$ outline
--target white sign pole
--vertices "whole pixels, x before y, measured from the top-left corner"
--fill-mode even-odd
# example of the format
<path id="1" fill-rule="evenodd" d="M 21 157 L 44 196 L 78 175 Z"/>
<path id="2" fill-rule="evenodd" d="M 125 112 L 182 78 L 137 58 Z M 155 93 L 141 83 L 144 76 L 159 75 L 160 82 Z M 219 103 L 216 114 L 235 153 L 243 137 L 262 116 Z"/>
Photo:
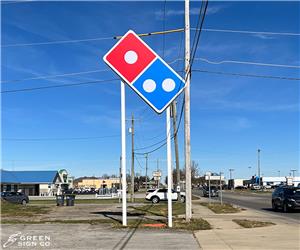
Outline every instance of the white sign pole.
<path id="1" fill-rule="evenodd" d="M 122 165 L 122 222 L 123 226 L 127 226 L 127 207 L 126 203 L 127 199 L 126 194 L 126 186 L 127 188 L 126 181 L 126 133 L 125 114 L 125 83 L 121 81 L 121 145 Z"/>
<path id="2" fill-rule="evenodd" d="M 172 227 L 172 175 L 171 156 L 171 135 L 170 116 L 170 108 L 169 106 L 166 110 L 166 119 L 167 145 L 167 159 L 168 177 L 168 226 L 171 227 Z"/>

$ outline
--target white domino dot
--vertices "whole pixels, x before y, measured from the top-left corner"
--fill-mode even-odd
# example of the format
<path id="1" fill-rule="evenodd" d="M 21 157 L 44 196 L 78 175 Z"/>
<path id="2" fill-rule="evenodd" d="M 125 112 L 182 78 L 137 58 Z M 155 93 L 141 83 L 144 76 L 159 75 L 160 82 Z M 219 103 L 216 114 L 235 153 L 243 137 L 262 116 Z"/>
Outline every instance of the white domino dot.
<path id="1" fill-rule="evenodd" d="M 135 51 L 129 50 L 131 51 L 127 51 L 124 56 L 125 61 L 129 64 L 133 64 L 137 61 L 138 57 L 137 53 Z"/>
<path id="2" fill-rule="evenodd" d="M 156 85 L 155 81 L 151 79 L 146 79 L 148 80 L 145 80 L 143 84 L 143 88 L 146 92 L 150 93 L 154 91 L 156 89 Z"/>
<path id="3" fill-rule="evenodd" d="M 170 92 L 174 90 L 175 88 L 175 83 L 173 79 L 169 78 L 168 78 L 164 80 L 162 84 L 162 88 L 167 92 Z"/>

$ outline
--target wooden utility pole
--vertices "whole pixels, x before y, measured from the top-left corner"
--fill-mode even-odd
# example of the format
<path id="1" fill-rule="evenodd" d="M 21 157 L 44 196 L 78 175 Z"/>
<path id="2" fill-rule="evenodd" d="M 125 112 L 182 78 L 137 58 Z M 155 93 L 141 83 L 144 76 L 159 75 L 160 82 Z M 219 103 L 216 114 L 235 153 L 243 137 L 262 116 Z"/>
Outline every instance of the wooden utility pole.
<path id="1" fill-rule="evenodd" d="M 261 150 L 259 148 L 257 151 L 258 161 L 258 165 L 257 163 L 258 167 L 258 173 L 259 181 L 258 185 L 261 186 L 261 180 L 260 165 L 260 154 Z"/>
<path id="2" fill-rule="evenodd" d="M 180 187 L 180 171 L 179 160 L 178 145 L 177 128 L 177 106 L 176 108 L 177 102 L 175 101 L 173 101 L 172 105 L 172 109 L 173 127 L 174 140 L 175 152 L 176 170 L 176 185 Z M 180 192 L 181 191 L 178 191 L 178 196 Z"/>
<path id="3" fill-rule="evenodd" d="M 185 178 L 186 186 L 186 191 L 185 189 L 186 195 L 186 221 L 188 222 L 191 220 L 192 216 L 191 181 L 191 156 L 190 133 L 190 29 L 189 6 L 189 0 L 185 0 L 185 71 L 186 75 L 185 78 L 186 82 L 185 93 L 185 113 L 184 120 L 185 150 L 185 172 L 186 180 Z"/>
<path id="4" fill-rule="evenodd" d="M 148 154 L 149 153 L 145 154 L 146 164 L 145 168 L 146 170 L 146 177 L 145 175 L 146 179 L 145 181 L 146 181 L 145 187 L 146 185 L 146 191 L 147 193 L 148 182 L 147 177 L 148 179 Z"/>
<path id="5" fill-rule="evenodd" d="M 134 202 L 134 175 L 135 177 L 134 170 L 134 116 L 132 113 L 131 126 L 132 143 L 132 156 L 131 173 L 131 202 Z"/>
<path id="6" fill-rule="evenodd" d="M 121 191 L 122 189 L 121 182 L 122 184 L 122 156 L 120 156 L 120 160 L 119 175 L 119 190 Z M 119 199 L 119 204 L 121 200 L 121 193 L 120 194 Z"/>

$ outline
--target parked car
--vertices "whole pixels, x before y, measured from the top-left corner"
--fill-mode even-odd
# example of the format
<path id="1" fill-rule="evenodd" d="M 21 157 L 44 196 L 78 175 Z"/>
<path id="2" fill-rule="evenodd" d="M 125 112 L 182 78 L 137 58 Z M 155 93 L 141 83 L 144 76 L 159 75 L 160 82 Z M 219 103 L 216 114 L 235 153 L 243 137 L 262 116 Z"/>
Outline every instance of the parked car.
<path id="1" fill-rule="evenodd" d="M 251 190 L 260 190 L 261 188 L 258 184 L 254 184 L 251 186 Z"/>
<path id="2" fill-rule="evenodd" d="M 268 184 L 266 185 L 265 186 L 264 184 L 263 189 L 272 189 L 272 186 Z"/>
<path id="3" fill-rule="evenodd" d="M 1 197 L 2 199 L 12 203 L 16 203 L 25 205 L 30 202 L 28 196 L 20 192 L 1 192 Z"/>
<path id="4" fill-rule="evenodd" d="M 167 195 L 168 189 L 164 188 L 160 189 L 157 189 L 152 192 L 150 192 L 147 194 L 146 195 L 146 200 L 151 201 L 155 204 L 155 203 L 159 203 L 161 201 L 167 201 Z M 172 194 L 171 195 L 172 201 L 177 201 L 178 199 L 178 195 L 176 191 L 174 190 L 172 190 Z M 180 192 L 180 196 L 179 198 L 181 202 L 185 202 L 185 192 Z"/>
<path id="5" fill-rule="evenodd" d="M 150 193 L 154 192 L 156 189 L 148 189 L 146 192 L 146 196 Z"/>
<path id="6" fill-rule="evenodd" d="M 210 196 L 213 197 L 218 197 L 218 188 L 214 186 L 211 186 L 210 189 Z M 209 197 L 209 188 L 208 186 L 204 186 L 201 188 L 202 194 L 205 197 Z"/>
<path id="7" fill-rule="evenodd" d="M 236 186 L 235 189 L 238 190 L 243 190 L 248 188 L 244 186 L 243 186 Z"/>
<path id="8" fill-rule="evenodd" d="M 298 209 L 300 208 L 300 188 L 295 187 L 291 186 L 281 186 L 277 188 L 276 188 L 272 194 L 272 209 L 276 211 L 280 208 L 281 209 L 285 212 L 288 212 L 289 210 Z"/>

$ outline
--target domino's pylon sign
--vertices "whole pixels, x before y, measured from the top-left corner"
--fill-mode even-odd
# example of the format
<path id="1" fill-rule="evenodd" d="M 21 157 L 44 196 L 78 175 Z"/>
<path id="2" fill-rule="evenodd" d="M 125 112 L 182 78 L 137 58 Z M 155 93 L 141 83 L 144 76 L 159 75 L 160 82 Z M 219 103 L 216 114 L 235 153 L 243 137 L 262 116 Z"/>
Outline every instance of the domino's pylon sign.
<path id="1" fill-rule="evenodd" d="M 103 58 L 103 59 L 122 79 L 125 82 L 149 105 L 158 113 L 162 113 L 183 90 L 185 86 L 185 81 L 162 59 L 132 30 L 129 30 L 113 47 Z"/>

